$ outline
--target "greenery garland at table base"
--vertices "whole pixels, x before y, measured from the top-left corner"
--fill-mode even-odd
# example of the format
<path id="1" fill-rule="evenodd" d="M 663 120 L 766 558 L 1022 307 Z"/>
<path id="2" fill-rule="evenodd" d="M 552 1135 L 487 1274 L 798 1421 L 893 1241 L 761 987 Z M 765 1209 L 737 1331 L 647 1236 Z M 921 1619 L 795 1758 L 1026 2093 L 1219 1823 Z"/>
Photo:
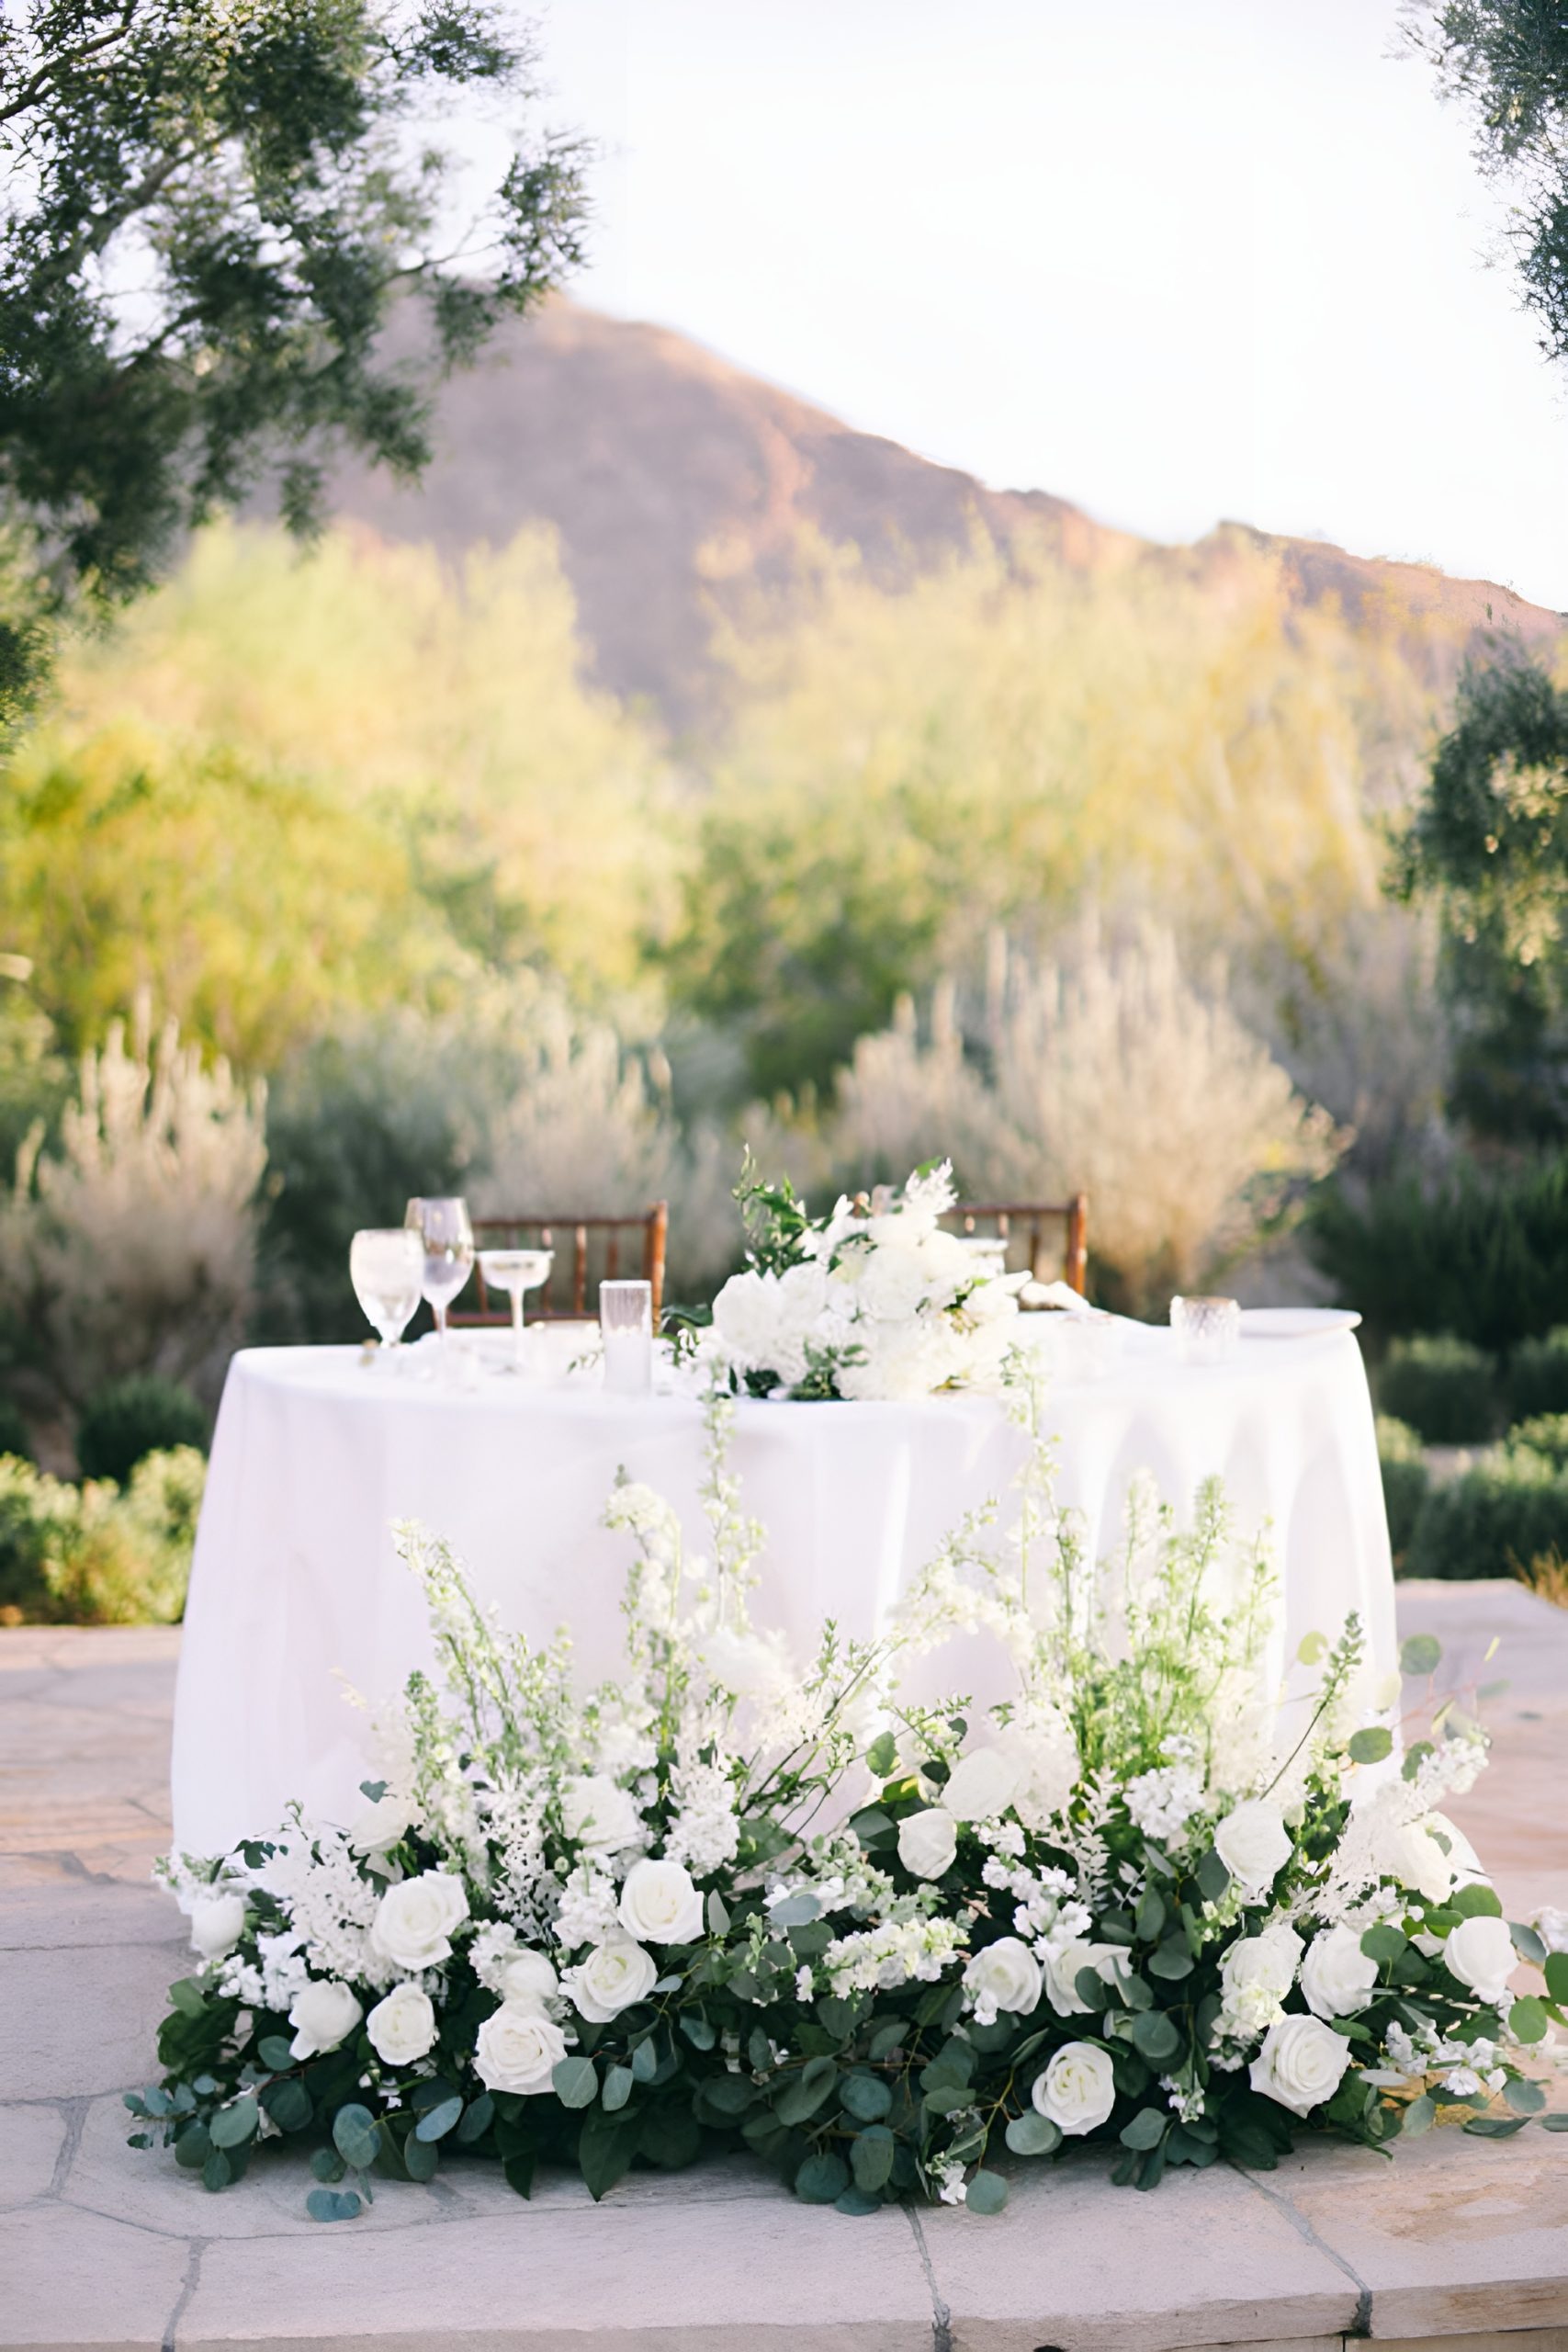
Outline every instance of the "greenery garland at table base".
<path id="1" fill-rule="evenodd" d="M 382 2176 L 426 2180 L 454 2154 L 491 2157 L 525 2196 L 540 2163 L 573 2163 L 596 2198 L 638 2162 L 672 2168 L 727 2145 L 752 2150 L 804 2199 L 858 2214 L 909 2194 L 998 2211 L 1009 2192 L 998 2157 L 1044 2160 L 1077 2140 L 1113 2143 L 1116 2181 L 1151 2189 L 1173 2166 L 1273 2165 L 1305 2129 L 1382 2147 L 1455 2118 L 1475 2134 L 1512 2134 L 1547 2104 L 1523 2062 L 1568 2004 L 1568 1955 L 1504 1920 L 1473 1855 L 1436 1807 L 1484 1763 L 1480 1729 L 1450 1701 L 1400 1756 L 1389 1693 L 1370 1689 L 1357 1623 L 1303 1645 L 1295 1698 L 1280 1711 L 1272 1573 L 1263 1549 L 1235 1543 L 1217 1487 L 1201 1494 L 1191 1531 L 1137 1496 L 1120 1553 L 1096 1564 L 1054 1497 L 1039 1385 L 1015 1366 L 1007 1398 L 1031 1440 L 1010 1527 L 987 1506 L 949 1536 L 881 1642 L 846 1640 L 830 1625 L 804 1671 L 750 1623 L 746 1602 L 760 1540 L 724 1463 L 730 1405 L 709 1398 L 708 1558 L 685 1556 L 674 1512 L 646 1487 L 618 1485 L 605 1516 L 634 1537 L 623 1676 L 586 1698 L 574 1694 L 565 1641 L 537 1651 L 497 1633 L 444 1546 L 412 1529 L 400 1541 L 426 1593 L 441 1668 L 371 1726 L 381 1757 L 357 1820 L 334 1828 L 291 1819 L 221 1860 L 160 1866 L 187 1912 L 201 1965 L 175 1986 L 159 2041 L 163 2082 L 128 2098 L 141 2147 L 158 2138 L 212 2190 L 240 2179 L 257 2147 L 280 2140 L 310 2154 L 312 2216 L 349 2219 Z M 1016 1695 L 973 1724 L 962 1702 L 919 1706 L 904 1690 L 906 1668 L 955 1634 L 985 1631 L 1010 1654 Z M 1545 1967 L 1546 1994 L 1513 1998 L 1507 1982 L 1520 1955 Z M 1438 1645 L 1417 1638 L 1404 1663 L 1431 1676 Z"/>

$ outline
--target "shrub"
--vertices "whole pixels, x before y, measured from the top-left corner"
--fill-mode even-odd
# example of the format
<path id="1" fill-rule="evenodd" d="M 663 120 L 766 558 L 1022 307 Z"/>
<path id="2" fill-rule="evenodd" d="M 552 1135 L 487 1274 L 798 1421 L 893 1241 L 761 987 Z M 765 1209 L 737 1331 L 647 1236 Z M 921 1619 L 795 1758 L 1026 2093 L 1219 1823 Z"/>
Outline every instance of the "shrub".
<path id="1" fill-rule="evenodd" d="M 1337 1180 L 1314 1197 L 1307 1224 L 1312 1254 L 1345 1302 L 1360 1309 L 1375 1335 L 1452 1333 L 1487 1350 L 1500 1351 L 1548 1331 L 1568 1295 L 1568 1154 L 1495 1170 L 1461 1160 L 1430 1189 L 1413 1175 L 1357 1186 Z M 1550 1398 L 1532 1396 L 1515 1410 L 1549 1408 Z"/>
<path id="2" fill-rule="evenodd" d="M 1475 1347 L 1449 1334 L 1394 1341 L 1377 1377 L 1378 1402 L 1384 1412 L 1408 1423 L 1428 1444 L 1461 1444 L 1485 1442 L 1493 1434 L 1497 1421 L 1496 1369 L 1494 1360 Z"/>
<path id="3" fill-rule="evenodd" d="M 10 1456 L 29 1461 L 34 1457 L 29 1431 L 24 1418 L 10 1400 L 0 1396 L 0 1457 Z"/>
<path id="4" fill-rule="evenodd" d="M 1506 1383 L 1509 1408 L 1515 1421 L 1535 1415 L 1568 1413 L 1568 1326 L 1559 1326 L 1541 1337 L 1524 1340 L 1514 1350 L 1507 1363 Z"/>
<path id="5" fill-rule="evenodd" d="M 1430 1482 L 1418 1431 L 1401 1420 L 1380 1413 L 1376 1422 L 1377 1443 L 1391 1546 L 1397 1565 L 1408 1549 Z"/>
<path id="6" fill-rule="evenodd" d="M 0 1459 L 0 1623 L 120 1623 L 176 1622 L 183 1611 L 206 1464 L 195 1448 L 179 1448 L 145 1456 L 123 1490 L 109 1481 L 90 1481 L 79 1487 L 59 1481 L 16 1459 Z"/>
<path id="7" fill-rule="evenodd" d="M 76 1447 L 78 1464 L 83 1477 L 126 1484 L 137 1464 L 149 1453 L 182 1446 L 206 1453 L 209 1422 L 200 1403 L 186 1386 L 152 1375 L 140 1375 L 108 1385 L 89 1401 L 78 1426 Z"/>
<path id="8" fill-rule="evenodd" d="M 1538 1415 L 1514 1425 L 1506 1435 L 1505 1447 L 1509 1453 L 1525 1453 L 1549 1460 L 1558 1471 L 1568 1471 L 1568 1413 L 1550 1413 Z"/>
<path id="9" fill-rule="evenodd" d="M 1424 1503 L 1404 1565 L 1409 1576 L 1450 1578 L 1500 1577 L 1527 1573 L 1532 1562 L 1550 1553 L 1568 1554 L 1568 1474 L 1546 1456 L 1523 1447 L 1504 1450 L 1444 1487 L 1433 1487 Z"/>

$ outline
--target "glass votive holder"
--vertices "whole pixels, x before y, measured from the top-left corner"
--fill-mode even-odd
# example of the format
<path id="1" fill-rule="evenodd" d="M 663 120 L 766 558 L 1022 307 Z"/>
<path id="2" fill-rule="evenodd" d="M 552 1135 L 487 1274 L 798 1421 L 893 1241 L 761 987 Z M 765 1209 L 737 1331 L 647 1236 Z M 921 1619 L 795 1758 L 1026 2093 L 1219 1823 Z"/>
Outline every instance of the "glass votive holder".
<path id="1" fill-rule="evenodd" d="M 652 1389 L 652 1290 L 648 1280 L 605 1280 L 600 1285 L 600 1324 L 603 1346 L 604 1388 L 620 1394 L 648 1394 Z"/>
<path id="2" fill-rule="evenodd" d="M 1170 1326 L 1177 1334 L 1182 1361 L 1190 1364 L 1217 1364 L 1229 1359 L 1235 1353 L 1241 1334 L 1241 1311 L 1238 1302 L 1225 1296 L 1172 1296 L 1169 1311 Z"/>

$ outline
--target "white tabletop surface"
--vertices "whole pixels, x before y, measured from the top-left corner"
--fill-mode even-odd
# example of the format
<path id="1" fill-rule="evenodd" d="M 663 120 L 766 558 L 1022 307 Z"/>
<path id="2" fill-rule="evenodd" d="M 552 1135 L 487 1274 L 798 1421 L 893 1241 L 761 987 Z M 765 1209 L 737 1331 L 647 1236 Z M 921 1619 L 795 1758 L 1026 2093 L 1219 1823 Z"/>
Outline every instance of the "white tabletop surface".
<path id="1" fill-rule="evenodd" d="M 188 1852 L 215 1852 L 275 1825 L 288 1799 L 340 1818 L 364 1772 L 360 1718 L 342 1702 L 343 1677 L 372 1699 L 389 1694 L 430 1652 L 415 1583 L 395 1556 L 389 1529 L 401 1518 L 421 1520 L 451 1541 L 505 1623 L 537 1639 L 566 1623 L 585 1679 L 611 1674 L 617 1661 L 626 1542 L 598 1524 L 618 1468 L 667 1494 L 700 1545 L 701 1406 L 692 1395 L 607 1396 L 592 1372 L 532 1383 L 467 1365 L 468 1385 L 427 1377 L 428 1351 L 393 1372 L 348 1347 L 249 1350 L 233 1359 L 218 1422 L 183 1642 L 173 1757 L 175 1840 Z M 1286 1340 L 1245 1339 L 1230 1363 L 1207 1368 L 1182 1363 L 1170 1332 L 1134 1328 L 1116 1367 L 1097 1380 L 1052 1386 L 1048 1420 L 1059 1442 L 1061 1499 L 1083 1510 L 1097 1546 L 1113 1542 L 1130 1478 L 1145 1469 L 1180 1510 L 1207 1474 L 1220 1474 L 1245 1528 L 1270 1521 L 1283 1576 L 1280 1662 L 1312 1629 L 1335 1634 L 1350 1608 L 1360 1611 L 1380 1671 L 1395 1661 L 1392 1576 L 1371 1411 L 1359 1346 L 1347 1330 Z M 1006 1497 L 1022 1442 L 993 1399 L 948 1396 L 915 1405 L 740 1403 L 731 1458 L 770 1539 L 754 1612 L 807 1653 L 829 1613 L 855 1634 L 874 1632 L 956 1519 L 989 1496 Z M 1001 1696 L 998 1663 L 944 1652 L 938 1685 Z M 551 1333 L 558 1370 L 577 1343 Z M 479 1352 L 493 1358 L 503 1343 L 488 1333 Z"/>

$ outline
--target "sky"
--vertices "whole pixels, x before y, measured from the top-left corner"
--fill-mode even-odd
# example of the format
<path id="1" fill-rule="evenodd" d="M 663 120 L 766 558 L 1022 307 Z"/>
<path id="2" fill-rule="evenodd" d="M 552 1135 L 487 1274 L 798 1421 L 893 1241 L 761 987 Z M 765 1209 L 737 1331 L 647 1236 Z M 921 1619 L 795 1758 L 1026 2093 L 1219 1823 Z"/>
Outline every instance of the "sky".
<path id="1" fill-rule="evenodd" d="M 1402 52 L 1393 0 L 535 0 L 547 118 L 595 140 L 593 259 L 570 290 L 593 308 L 671 327 L 847 420 L 998 486 L 1050 490 L 1107 522 L 1160 540 L 1190 540 L 1224 517 L 1500 582 L 1535 601 L 1568 609 L 1568 376 L 1546 364 L 1497 248 L 1503 201 L 1476 169 L 1465 117 L 1438 99 L 1425 62 Z"/>

